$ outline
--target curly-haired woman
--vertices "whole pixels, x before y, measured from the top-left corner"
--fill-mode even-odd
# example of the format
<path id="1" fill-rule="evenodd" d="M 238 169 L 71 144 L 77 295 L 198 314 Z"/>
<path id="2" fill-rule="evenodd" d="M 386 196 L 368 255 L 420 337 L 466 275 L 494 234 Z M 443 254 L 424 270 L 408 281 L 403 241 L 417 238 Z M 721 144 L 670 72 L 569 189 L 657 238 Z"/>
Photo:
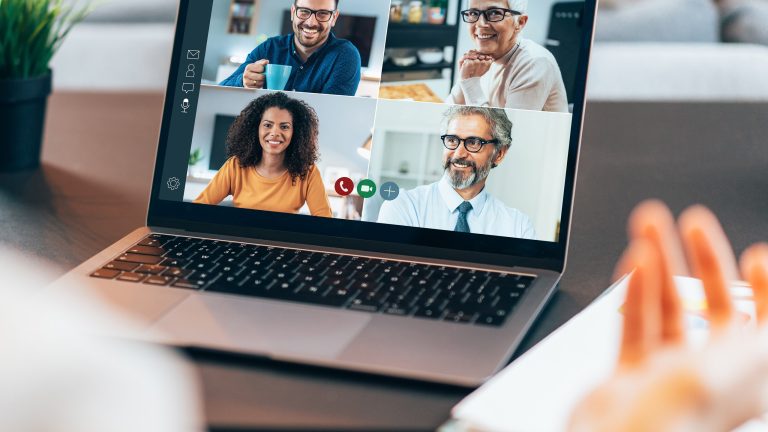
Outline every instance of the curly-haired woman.
<path id="1" fill-rule="evenodd" d="M 229 195 L 233 196 L 235 207 L 239 207 L 277 212 L 296 213 L 306 202 L 312 215 L 328 217 L 332 216 L 329 202 L 319 170 L 315 163 L 318 158 L 318 119 L 314 109 L 302 101 L 290 98 L 286 94 L 278 92 L 262 96 L 252 101 L 241 113 L 230 127 L 227 138 L 227 151 L 229 158 L 206 188 L 194 202 L 205 204 L 218 204 Z"/>

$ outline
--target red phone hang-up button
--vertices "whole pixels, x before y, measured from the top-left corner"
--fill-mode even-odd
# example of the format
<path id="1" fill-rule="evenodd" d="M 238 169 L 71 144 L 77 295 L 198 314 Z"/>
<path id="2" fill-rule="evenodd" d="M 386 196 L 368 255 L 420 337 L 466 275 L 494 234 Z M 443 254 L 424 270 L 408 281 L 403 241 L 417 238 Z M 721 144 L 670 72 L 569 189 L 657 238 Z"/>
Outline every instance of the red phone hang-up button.
<path id="1" fill-rule="evenodd" d="M 340 177 L 335 183 L 335 190 L 338 195 L 343 196 L 348 196 L 353 192 L 354 188 L 354 182 L 350 178 L 346 177 Z"/>

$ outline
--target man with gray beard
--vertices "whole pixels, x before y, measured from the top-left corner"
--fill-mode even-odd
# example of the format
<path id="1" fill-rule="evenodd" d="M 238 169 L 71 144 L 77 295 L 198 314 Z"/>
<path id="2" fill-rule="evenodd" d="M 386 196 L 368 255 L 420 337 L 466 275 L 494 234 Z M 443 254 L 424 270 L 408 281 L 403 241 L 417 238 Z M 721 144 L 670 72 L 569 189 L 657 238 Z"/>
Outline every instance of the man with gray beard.
<path id="1" fill-rule="evenodd" d="M 463 106 L 454 106 L 445 113 L 445 134 L 440 137 L 444 146 L 443 161 L 444 175 L 438 182 L 402 192 L 395 200 L 383 203 L 377 222 L 409 226 L 430 228 L 460 232 L 532 239 L 536 236 L 534 228 L 528 216 L 490 195 L 484 188 L 491 170 L 501 164 L 509 149 L 512 141 L 511 135 L 512 125 L 504 110 L 481 107 Z"/>

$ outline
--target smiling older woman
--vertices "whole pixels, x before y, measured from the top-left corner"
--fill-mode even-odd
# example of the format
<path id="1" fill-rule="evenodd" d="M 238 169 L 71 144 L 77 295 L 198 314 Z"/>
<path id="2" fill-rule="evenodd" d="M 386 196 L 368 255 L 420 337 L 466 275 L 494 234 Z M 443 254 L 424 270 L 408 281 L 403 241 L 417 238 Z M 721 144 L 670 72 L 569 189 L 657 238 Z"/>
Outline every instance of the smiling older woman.
<path id="1" fill-rule="evenodd" d="M 467 25 L 470 36 L 476 48 L 465 53 L 460 60 L 460 79 L 446 102 L 453 104 L 561 112 L 568 112 L 567 95 L 559 67 L 554 57 L 548 50 L 532 41 L 518 37 L 528 21 L 527 0 L 469 0 L 469 7 L 461 12 L 462 19 Z"/>
<path id="2" fill-rule="evenodd" d="M 229 158 L 206 188 L 194 202 L 204 204 L 218 204 L 229 195 L 233 195 L 235 207 L 278 212 L 295 213 L 306 203 L 313 216 L 332 217 L 329 202 L 319 170 L 315 163 L 318 158 L 318 119 L 314 110 L 303 101 L 290 98 L 286 94 L 278 92 L 265 95 L 254 100 L 242 111 L 229 130 L 227 140 Z"/>

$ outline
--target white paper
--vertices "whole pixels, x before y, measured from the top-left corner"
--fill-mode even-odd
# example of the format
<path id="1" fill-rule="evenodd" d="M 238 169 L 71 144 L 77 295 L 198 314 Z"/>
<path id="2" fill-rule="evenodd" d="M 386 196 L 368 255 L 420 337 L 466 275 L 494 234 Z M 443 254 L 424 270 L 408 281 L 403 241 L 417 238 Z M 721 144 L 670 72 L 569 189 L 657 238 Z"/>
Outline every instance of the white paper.
<path id="1" fill-rule="evenodd" d="M 620 309 L 625 299 L 626 282 L 622 281 L 614 286 L 605 294 L 510 365 L 452 409 L 453 422 L 452 429 L 466 429 L 486 431 L 565 431 L 572 409 L 579 400 L 614 371 L 618 354 L 623 316 Z M 697 308 L 704 298 L 700 281 L 688 278 L 677 278 L 677 284 L 687 311 Z M 693 344 L 706 339 L 707 322 L 693 313 L 686 313 L 686 323 Z M 737 308 L 747 319 L 754 314 L 751 302 L 751 291 L 744 286 L 731 288 Z M 755 421 L 738 429 L 739 432 L 768 431 L 768 422 Z"/>

